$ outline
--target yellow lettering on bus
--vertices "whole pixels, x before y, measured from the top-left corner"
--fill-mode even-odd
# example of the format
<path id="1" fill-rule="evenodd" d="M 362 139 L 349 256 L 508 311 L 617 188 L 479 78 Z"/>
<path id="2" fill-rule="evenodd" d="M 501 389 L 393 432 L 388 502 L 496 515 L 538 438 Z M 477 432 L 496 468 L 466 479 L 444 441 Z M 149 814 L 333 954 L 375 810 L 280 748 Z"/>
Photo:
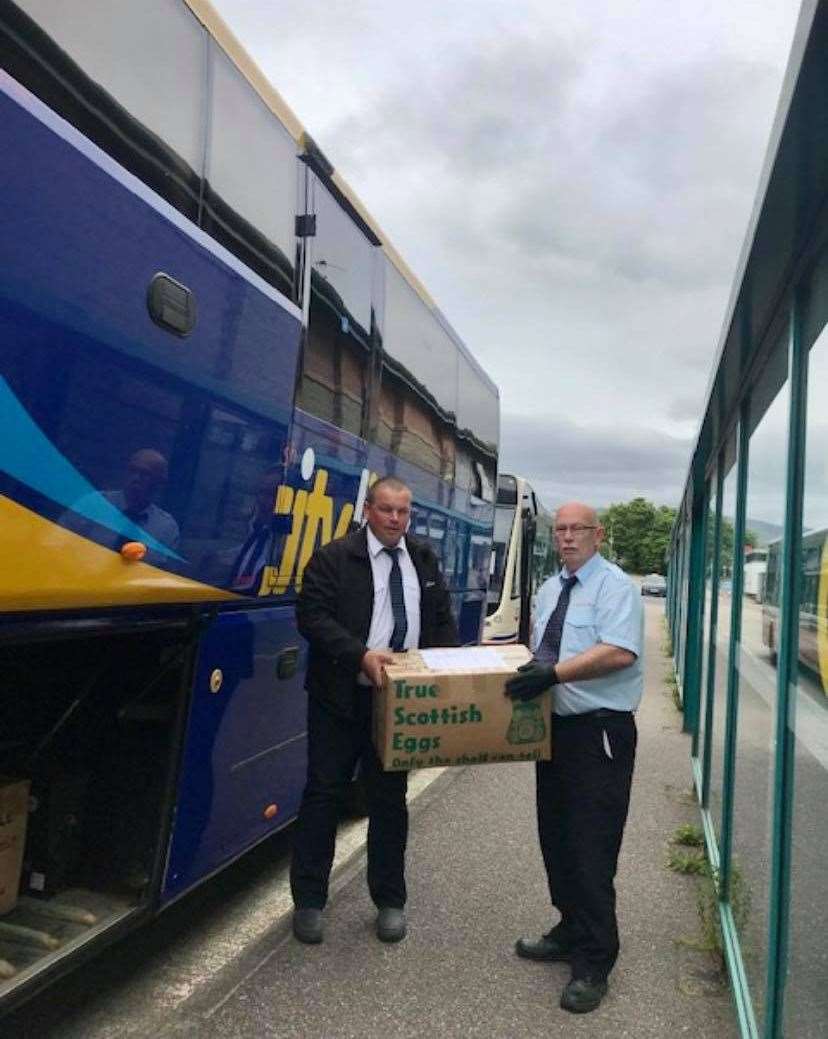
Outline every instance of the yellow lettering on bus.
<path id="1" fill-rule="evenodd" d="M 279 565 L 264 566 L 258 592 L 259 596 L 283 595 L 293 582 L 298 591 L 301 587 L 303 572 L 317 546 L 346 535 L 354 517 L 355 505 L 351 502 L 344 503 L 334 524 L 334 500 L 327 492 L 329 474 L 328 470 L 320 469 L 316 473 L 312 490 L 297 490 L 285 485 L 278 485 L 274 498 L 274 514 L 292 516 L 291 530 L 285 542 Z M 379 478 L 378 474 L 370 472 L 368 482 L 369 487 Z"/>

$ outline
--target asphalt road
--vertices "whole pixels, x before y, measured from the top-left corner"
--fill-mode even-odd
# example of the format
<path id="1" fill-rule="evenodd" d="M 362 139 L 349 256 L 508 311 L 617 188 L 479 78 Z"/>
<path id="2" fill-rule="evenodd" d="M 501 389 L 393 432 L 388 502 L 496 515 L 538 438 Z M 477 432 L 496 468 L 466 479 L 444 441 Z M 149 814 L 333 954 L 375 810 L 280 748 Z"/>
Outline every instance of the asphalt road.
<path id="1" fill-rule="evenodd" d="M 9 1019 L 1 1035 L 23 1039 L 94 1039 L 198 1037 L 337 1039 L 392 1039 L 422 1032 L 450 1037 L 608 1036 L 659 1039 L 674 1034 L 726 1039 L 737 1034 L 729 997 L 709 957 L 684 942 L 697 934 L 695 880 L 665 870 L 667 840 L 677 825 L 698 820 L 690 794 L 689 740 L 679 732 L 679 718 L 662 684 L 667 664 L 661 652 L 663 600 L 646 600 L 648 689 L 639 718 L 639 759 L 618 884 L 623 947 L 607 999 L 596 1013 L 575 1019 L 556 1005 L 567 974 L 564 965 L 529 964 L 514 957 L 513 942 L 520 934 L 538 934 L 549 926 L 548 898 L 535 836 L 532 765 L 448 769 L 413 799 L 408 867 L 410 936 L 397 946 L 383 946 L 373 935 L 373 910 L 366 890 L 360 827 L 350 828 L 327 914 L 327 938 L 321 947 L 302 947 L 291 938 L 286 883 L 289 834 L 257 850 L 240 864 Z"/>

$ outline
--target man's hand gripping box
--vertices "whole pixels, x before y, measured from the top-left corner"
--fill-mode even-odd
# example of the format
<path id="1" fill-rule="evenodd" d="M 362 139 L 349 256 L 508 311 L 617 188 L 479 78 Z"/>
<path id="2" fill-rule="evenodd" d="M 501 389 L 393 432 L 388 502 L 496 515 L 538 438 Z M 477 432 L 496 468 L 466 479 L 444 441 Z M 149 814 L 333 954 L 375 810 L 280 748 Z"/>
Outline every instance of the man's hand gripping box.
<path id="1" fill-rule="evenodd" d="M 395 655 L 394 664 L 386 665 L 384 684 L 374 697 L 374 740 L 381 763 L 386 771 L 457 765 L 547 760 L 551 757 L 551 695 L 549 691 L 529 702 L 513 701 L 504 694 L 504 682 L 532 657 L 523 645 L 410 651 Z"/>

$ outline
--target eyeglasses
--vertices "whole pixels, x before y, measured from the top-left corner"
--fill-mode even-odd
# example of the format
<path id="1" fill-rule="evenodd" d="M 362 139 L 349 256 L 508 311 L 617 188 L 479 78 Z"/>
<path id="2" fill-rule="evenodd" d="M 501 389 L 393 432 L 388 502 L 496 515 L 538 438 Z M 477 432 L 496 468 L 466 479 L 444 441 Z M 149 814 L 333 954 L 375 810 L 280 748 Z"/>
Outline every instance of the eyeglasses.
<path id="1" fill-rule="evenodd" d="M 592 526 L 580 524 L 574 524 L 570 525 L 562 525 L 554 527 L 554 532 L 556 536 L 565 536 L 567 532 L 571 533 L 574 537 L 578 537 L 582 535 L 587 531 L 599 529 L 595 526 Z"/>

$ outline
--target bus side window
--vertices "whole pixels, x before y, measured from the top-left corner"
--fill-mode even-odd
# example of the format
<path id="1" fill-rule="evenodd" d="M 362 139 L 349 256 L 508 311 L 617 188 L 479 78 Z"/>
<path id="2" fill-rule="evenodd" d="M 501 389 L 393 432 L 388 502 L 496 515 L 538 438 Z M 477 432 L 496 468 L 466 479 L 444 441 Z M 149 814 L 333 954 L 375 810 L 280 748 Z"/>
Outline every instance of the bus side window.
<path id="1" fill-rule="evenodd" d="M 382 309 L 382 355 L 381 384 L 378 402 L 376 439 L 379 444 L 404 459 L 450 483 L 455 479 L 458 348 L 439 317 L 403 278 L 386 256 L 383 263 L 384 301 Z"/>
<path id="2" fill-rule="evenodd" d="M 458 406 L 458 436 L 464 450 L 471 458 L 471 492 L 474 498 L 494 505 L 496 490 L 497 445 L 499 436 L 499 406 L 497 392 L 467 355 L 461 351 L 459 355 L 460 388 Z"/>
<path id="3" fill-rule="evenodd" d="M 201 224 L 210 235 L 238 256 L 262 277 L 288 297 L 293 293 L 293 255 L 295 247 L 295 209 L 296 147 L 293 139 L 219 47 L 211 40 L 212 93 L 210 99 L 210 136 Z"/>
<path id="4" fill-rule="evenodd" d="M 311 254 L 311 291 L 309 323 L 297 404 L 304 410 L 357 436 L 365 436 L 367 387 L 372 351 L 372 283 L 375 248 L 313 173 L 307 172 L 312 204 L 316 217 L 316 235 L 309 239 Z"/>

